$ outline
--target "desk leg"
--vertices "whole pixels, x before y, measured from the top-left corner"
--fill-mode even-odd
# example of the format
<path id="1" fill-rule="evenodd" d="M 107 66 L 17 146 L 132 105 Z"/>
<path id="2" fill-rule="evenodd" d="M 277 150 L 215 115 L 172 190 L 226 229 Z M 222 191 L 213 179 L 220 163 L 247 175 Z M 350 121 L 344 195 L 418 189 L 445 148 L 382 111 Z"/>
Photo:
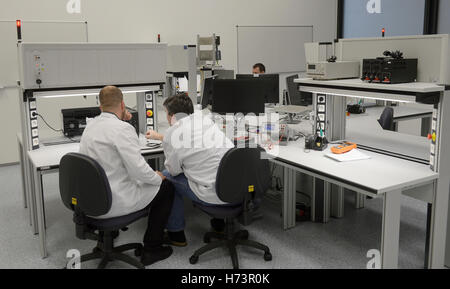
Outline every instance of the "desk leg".
<path id="1" fill-rule="evenodd" d="M 355 208 L 358 209 L 363 209 L 365 207 L 365 203 L 366 195 L 359 193 L 355 192 Z"/>
<path id="2" fill-rule="evenodd" d="M 45 221 L 44 206 L 43 194 L 42 187 L 42 174 L 35 168 L 33 168 L 34 173 L 35 185 L 36 204 L 37 214 L 38 228 L 39 234 L 40 250 L 42 258 L 47 258 L 46 237 Z"/>
<path id="3" fill-rule="evenodd" d="M 28 159 L 27 161 L 28 167 L 27 165 L 26 169 L 28 172 L 27 176 L 28 184 L 28 196 L 29 202 L 30 216 L 33 233 L 33 234 L 37 235 L 38 233 L 38 223 L 37 219 L 36 202 L 36 192 L 35 187 L 36 187 L 35 183 L 36 183 L 34 170 L 33 165 Z"/>
<path id="4" fill-rule="evenodd" d="M 402 194 L 400 189 L 396 191 L 388 192 L 384 194 L 383 199 L 383 213 L 382 228 L 381 249 L 382 269 L 396 269 L 398 266 L 399 242 L 400 220 L 401 202 L 401 198 Z"/>
<path id="5" fill-rule="evenodd" d="M 22 190 L 23 198 L 24 208 L 27 208 L 28 206 L 27 202 L 28 202 L 26 186 L 25 179 L 26 175 L 25 174 L 25 166 L 23 152 L 23 148 L 19 141 L 18 140 L 19 157 L 21 172 L 22 186 Z"/>
<path id="6" fill-rule="evenodd" d="M 339 186 L 333 185 L 331 187 L 331 216 L 335 218 L 343 218 L 344 216 L 344 208 L 345 204 L 344 199 L 344 188 Z"/>
<path id="7" fill-rule="evenodd" d="M 296 220 L 295 216 L 296 206 L 296 177 L 295 179 L 296 174 L 294 170 L 284 167 L 284 183 L 283 206 L 283 229 L 286 230 L 295 227 Z"/>
<path id="8" fill-rule="evenodd" d="M 447 231 L 447 218 L 449 202 L 449 191 L 450 183 L 448 177 L 441 175 L 439 179 L 435 182 L 436 186 L 434 200 L 431 209 L 430 229 L 429 233 L 428 268 L 433 269 L 443 269 L 446 264 L 446 245 L 447 247 L 447 255 L 450 244 L 447 239 L 449 238 Z"/>
<path id="9" fill-rule="evenodd" d="M 425 256 L 424 269 L 429 269 L 429 259 L 430 241 L 431 231 L 432 213 L 432 209 L 433 207 L 431 203 L 428 203 L 427 206 L 427 220 L 426 233 L 425 252 Z"/>
<path id="10" fill-rule="evenodd" d="M 315 222 L 328 223 L 330 215 L 331 207 L 330 209 L 331 193 L 331 184 L 323 180 L 313 177 L 313 187 L 311 207 L 312 212 L 311 213 L 312 217 L 312 221 Z"/>

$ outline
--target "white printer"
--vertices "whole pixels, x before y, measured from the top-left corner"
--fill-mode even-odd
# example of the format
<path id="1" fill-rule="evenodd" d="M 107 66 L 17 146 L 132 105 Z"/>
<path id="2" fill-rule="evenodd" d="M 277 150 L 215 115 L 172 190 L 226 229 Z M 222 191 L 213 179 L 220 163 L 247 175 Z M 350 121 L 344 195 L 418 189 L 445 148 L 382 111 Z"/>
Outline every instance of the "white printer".
<path id="1" fill-rule="evenodd" d="M 334 80 L 338 79 L 359 78 L 360 74 L 360 62 L 346 61 L 339 61 L 333 62 L 324 61 L 320 62 L 312 63 L 307 63 L 307 75 L 312 78 L 316 80 Z"/>

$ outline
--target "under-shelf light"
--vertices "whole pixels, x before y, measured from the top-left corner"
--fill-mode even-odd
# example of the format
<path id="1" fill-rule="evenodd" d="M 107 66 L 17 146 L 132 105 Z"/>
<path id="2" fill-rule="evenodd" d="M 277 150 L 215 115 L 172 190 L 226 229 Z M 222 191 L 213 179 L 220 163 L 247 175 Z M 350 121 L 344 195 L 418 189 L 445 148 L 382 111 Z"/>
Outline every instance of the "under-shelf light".
<path id="1" fill-rule="evenodd" d="M 87 96 L 98 96 L 100 92 L 99 90 L 98 92 L 75 93 L 71 93 L 51 94 L 46 95 L 42 94 L 38 94 L 35 96 L 38 96 L 40 98 L 57 98 L 68 97 Z M 147 89 L 143 90 L 136 90 L 126 91 L 122 91 L 123 94 L 127 94 L 145 92 L 150 91 Z"/>
<path id="2" fill-rule="evenodd" d="M 313 91 L 308 90 L 308 92 L 317 94 L 334 95 L 338 96 L 354 98 L 363 99 L 380 100 L 385 101 L 389 101 L 401 103 L 414 103 L 416 102 L 412 100 L 400 99 L 396 99 L 380 97 L 361 96 L 357 95 L 344 94 L 340 93 L 336 93 Z"/>

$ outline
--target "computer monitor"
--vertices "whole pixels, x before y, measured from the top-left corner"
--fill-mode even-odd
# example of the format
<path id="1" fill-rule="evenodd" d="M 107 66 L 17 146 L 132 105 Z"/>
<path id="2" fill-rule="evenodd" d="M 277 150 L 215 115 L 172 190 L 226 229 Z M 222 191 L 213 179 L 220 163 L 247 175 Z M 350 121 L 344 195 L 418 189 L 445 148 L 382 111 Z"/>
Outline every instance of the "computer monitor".
<path id="1" fill-rule="evenodd" d="M 208 105 L 212 105 L 213 89 L 213 83 L 214 79 L 212 78 L 206 78 L 204 81 L 204 85 L 202 99 L 202 109 L 204 109 L 208 107 Z"/>
<path id="2" fill-rule="evenodd" d="M 290 105 L 307 106 L 312 105 L 312 93 L 304 92 L 299 91 L 298 86 L 293 80 L 298 79 L 298 74 L 287 77 L 286 80 L 287 88 L 288 92 L 289 102 Z"/>
<path id="3" fill-rule="evenodd" d="M 202 109 L 205 109 L 208 105 L 212 105 L 212 83 L 214 79 L 234 79 L 234 70 L 215 70 L 213 71 L 214 75 L 213 76 L 205 79 L 204 83 L 204 87 L 202 97 Z"/>
<path id="4" fill-rule="evenodd" d="M 258 114 L 263 114 L 265 111 L 265 100 L 263 87 L 257 82 L 252 79 L 248 79 L 224 80 L 218 79 L 213 81 L 212 111 L 221 114 L 234 113 L 232 114 L 240 113 L 247 114 L 251 113 Z"/>
<path id="5" fill-rule="evenodd" d="M 276 104 L 280 102 L 279 79 L 279 74 L 261 74 L 257 75 L 249 74 L 237 74 L 235 79 L 252 79 L 256 81 L 259 81 L 264 88 L 265 103 L 271 103 Z"/>

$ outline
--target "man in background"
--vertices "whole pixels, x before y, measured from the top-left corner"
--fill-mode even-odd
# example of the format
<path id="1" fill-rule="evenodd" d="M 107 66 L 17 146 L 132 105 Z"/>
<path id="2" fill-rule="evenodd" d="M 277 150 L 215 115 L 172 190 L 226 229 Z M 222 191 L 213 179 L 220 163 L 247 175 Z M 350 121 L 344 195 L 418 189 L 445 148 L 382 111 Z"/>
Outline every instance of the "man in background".
<path id="1" fill-rule="evenodd" d="M 266 73 L 266 69 L 264 65 L 265 64 L 259 63 L 258 63 L 253 66 L 253 74 L 264 74 Z"/>

